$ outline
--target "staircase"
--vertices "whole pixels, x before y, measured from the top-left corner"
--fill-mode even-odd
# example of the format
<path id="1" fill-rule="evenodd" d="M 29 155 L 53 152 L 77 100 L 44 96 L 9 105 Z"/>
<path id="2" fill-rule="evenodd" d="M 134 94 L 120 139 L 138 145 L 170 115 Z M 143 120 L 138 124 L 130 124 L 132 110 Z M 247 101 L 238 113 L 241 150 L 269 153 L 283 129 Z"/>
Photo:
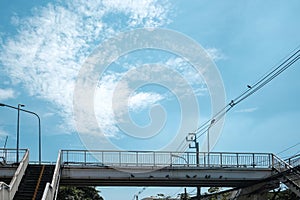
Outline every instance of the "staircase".
<path id="1" fill-rule="evenodd" d="M 24 176 L 21 182 L 18 190 L 16 194 L 15 195 L 14 200 L 40 200 L 42 197 L 45 186 L 47 182 L 51 182 L 54 169 L 55 165 L 33 165 L 29 164 L 27 168 Z"/>
<path id="2" fill-rule="evenodd" d="M 282 178 L 281 176 L 280 181 L 284 184 L 293 192 L 299 197 L 300 197 L 300 170 L 299 172 L 300 166 L 296 167 L 295 167 L 282 173 Z"/>

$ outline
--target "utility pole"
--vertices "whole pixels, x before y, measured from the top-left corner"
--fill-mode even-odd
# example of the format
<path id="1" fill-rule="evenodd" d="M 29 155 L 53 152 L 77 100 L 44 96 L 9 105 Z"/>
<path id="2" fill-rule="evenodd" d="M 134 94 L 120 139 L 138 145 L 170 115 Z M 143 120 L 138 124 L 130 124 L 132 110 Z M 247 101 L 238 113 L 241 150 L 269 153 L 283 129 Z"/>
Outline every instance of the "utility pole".
<path id="1" fill-rule="evenodd" d="M 34 112 L 20 108 L 26 106 L 22 104 L 18 104 L 18 106 L 16 107 L 9 105 L 1 103 L 0 102 L 0 107 L 6 107 L 11 108 L 17 110 L 18 115 L 17 116 L 17 152 L 16 161 L 18 164 L 19 160 L 19 145 L 20 129 L 19 131 L 20 123 L 20 111 L 26 112 L 27 113 L 32 114 L 36 116 L 38 120 L 38 137 L 39 155 L 39 164 L 41 164 L 41 159 L 42 149 L 41 145 L 42 141 L 41 136 L 42 138 L 41 131 L 41 120 L 38 114 Z"/>
<path id="2" fill-rule="evenodd" d="M 215 119 L 212 119 L 209 126 L 207 130 L 207 152 L 208 160 L 207 158 L 208 164 L 209 167 L 210 163 L 210 154 L 209 156 L 210 152 L 210 131 L 209 133 L 210 129 L 215 122 Z"/>
<path id="3" fill-rule="evenodd" d="M 187 200 L 187 191 L 185 187 L 184 190 L 184 200 Z"/>
<path id="4" fill-rule="evenodd" d="M 16 145 L 17 151 L 16 162 L 19 163 L 19 146 L 20 130 L 20 107 L 24 107 L 24 105 L 22 104 L 18 104 L 17 111 L 17 147 Z"/>
<path id="5" fill-rule="evenodd" d="M 186 141 L 190 142 L 194 142 L 194 146 L 190 146 L 192 145 L 190 143 L 189 148 L 195 148 L 196 150 L 196 164 L 198 168 L 200 166 L 199 153 L 199 142 L 197 140 L 196 133 L 189 133 L 187 137 L 186 136 Z M 197 186 L 197 199 L 199 200 L 201 196 L 201 187 Z"/>

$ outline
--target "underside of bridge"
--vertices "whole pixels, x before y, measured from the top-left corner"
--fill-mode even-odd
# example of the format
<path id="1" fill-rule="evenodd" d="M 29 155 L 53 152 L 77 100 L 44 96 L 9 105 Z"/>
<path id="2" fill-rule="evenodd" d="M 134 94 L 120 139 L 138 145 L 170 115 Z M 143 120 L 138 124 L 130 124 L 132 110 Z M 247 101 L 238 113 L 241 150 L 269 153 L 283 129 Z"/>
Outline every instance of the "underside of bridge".
<path id="1" fill-rule="evenodd" d="M 267 177 L 271 176 L 273 172 L 272 169 L 235 168 L 210 168 L 188 167 L 174 167 L 152 168 L 141 168 L 137 167 L 133 168 L 122 168 L 104 167 L 64 166 L 61 177 L 60 184 L 63 185 L 82 185 L 105 186 L 160 186 L 173 187 L 171 186 L 194 187 L 198 186 L 207 187 L 215 186 L 218 187 L 242 187 L 251 185 Z"/>
<path id="2" fill-rule="evenodd" d="M 273 154 L 267 153 L 226 153 L 222 152 L 218 153 L 214 152 L 210 153 L 180 152 L 151 152 L 99 151 L 75 150 L 63 150 L 58 154 L 58 158 L 56 164 L 51 166 L 51 173 L 48 178 L 46 184 L 43 180 L 44 169 L 37 173 L 33 170 L 36 175 L 36 179 L 43 188 L 35 187 L 33 194 L 41 195 L 43 200 L 51 200 L 56 199 L 59 185 L 82 186 L 149 186 L 172 187 L 231 187 L 237 189 L 231 193 L 237 196 L 239 200 L 243 200 L 251 196 L 251 199 L 264 199 L 264 195 L 270 190 L 278 187 L 281 182 L 286 185 L 300 198 L 300 155 L 289 159 L 288 162 L 282 160 Z M 28 175 L 28 165 L 35 169 L 35 165 L 29 164 L 29 151 L 26 150 L 21 162 L 16 165 L 14 156 L 11 163 L 5 156 L 5 161 L 0 167 L 0 199 L 14 199 L 16 195 L 22 196 L 20 188 L 22 186 L 25 193 L 28 193 L 27 189 L 29 185 L 25 179 L 33 177 Z M 8 149 L 2 150 L 8 155 Z M 15 150 L 12 150 L 12 155 L 14 155 Z"/>

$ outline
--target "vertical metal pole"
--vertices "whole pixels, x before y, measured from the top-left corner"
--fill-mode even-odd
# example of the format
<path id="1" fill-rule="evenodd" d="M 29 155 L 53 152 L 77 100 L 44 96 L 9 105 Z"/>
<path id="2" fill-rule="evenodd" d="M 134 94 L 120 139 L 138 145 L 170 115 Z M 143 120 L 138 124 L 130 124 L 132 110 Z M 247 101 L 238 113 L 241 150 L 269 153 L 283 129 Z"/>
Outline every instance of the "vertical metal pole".
<path id="1" fill-rule="evenodd" d="M 41 154 L 42 148 L 42 144 L 40 143 L 42 143 L 41 139 L 42 141 L 41 136 L 41 123 L 40 118 L 37 114 L 36 116 L 38 117 L 39 132 L 39 164 L 41 164 L 42 156 L 41 158 L 42 152 Z"/>
<path id="2" fill-rule="evenodd" d="M 16 158 L 17 164 L 19 161 L 19 149 L 20 131 L 20 111 L 26 112 L 34 115 L 38 118 L 39 132 L 38 140 L 39 150 L 39 164 L 41 164 L 41 153 L 42 149 L 41 144 L 41 121 L 39 115 L 34 112 L 27 110 L 19 108 L 26 106 L 22 104 L 18 104 L 18 106 L 16 107 L 5 104 L 0 103 L 0 106 L 3 106 L 11 108 L 17 110 L 18 115 L 17 116 L 17 150 L 16 154 L 17 154 Z"/>
<path id="3" fill-rule="evenodd" d="M 199 141 L 198 143 L 196 139 L 197 139 L 195 136 L 195 140 L 196 152 L 196 160 L 197 166 L 198 168 L 200 163 L 199 160 Z M 197 199 L 200 199 L 201 193 L 201 187 L 197 186 Z"/>
<path id="4" fill-rule="evenodd" d="M 185 187 L 184 190 L 184 198 L 182 199 L 187 200 L 187 191 Z"/>
<path id="5" fill-rule="evenodd" d="M 200 200 L 201 196 L 201 187 L 198 186 L 197 189 L 197 199 Z"/>
<path id="6" fill-rule="evenodd" d="M 20 119 L 20 104 L 18 104 L 17 115 L 17 146 L 16 144 L 17 151 L 16 162 L 19 163 L 19 133 L 20 135 L 19 131 Z"/>
<path id="7" fill-rule="evenodd" d="M 212 119 L 209 126 L 207 130 L 207 146 L 208 160 L 207 159 L 208 163 L 208 167 L 210 164 L 210 154 L 209 156 L 210 152 L 210 136 L 209 131 L 211 127 L 215 121 L 215 119 Z"/>
<path id="8" fill-rule="evenodd" d="M 67 156 L 67 163 L 69 163 L 69 150 L 66 150 Z"/>
<path id="9" fill-rule="evenodd" d="M 223 167 L 223 164 L 222 153 L 220 153 L 220 166 Z"/>
<path id="10" fill-rule="evenodd" d="M 200 165 L 199 160 L 199 143 L 195 141 L 196 149 L 196 161 L 197 167 L 199 167 L 199 163 Z"/>
<path id="11" fill-rule="evenodd" d="M 207 162 L 209 167 L 210 163 L 210 154 L 209 156 L 210 150 L 210 141 L 209 134 L 209 130 L 210 126 L 207 131 L 207 157 L 208 155 Z"/>
<path id="12" fill-rule="evenodd" d="M 196 148 L 196 166 L 198 167 L 200 166 L 199 153 L 199 143 L 197 142 L 197 138 L 196 133 L 189 133 L 189 134 L 186 138 L 187 141 L 193 141 L 195 146 L 194 147 L 188 146 L 191 148 Z M 201 187 L 197 186 L 197 199 L 200 199 L 201 193 Z M 189 154 L 187 154 L 188 156 L 188 161 L 189 159 Z M 192 138 L 189 138 L 189 136 L 192 136 Z M 204 157 L 204 161 L 205 163 L 205 159 Z M 189 161 L 187 164 L 189 165 Z M 195 162 L 191 163 L 194 164 L 194 163 Z M 186 192 L 186 189 L 185 190 Z"/>
<path id="13" fill-rule="evenodd" d="M 207 134 L 207 150 L 208 154 L 210 150 L 210 142 L 209 133 L 209 129 L 208 127 Z"/>

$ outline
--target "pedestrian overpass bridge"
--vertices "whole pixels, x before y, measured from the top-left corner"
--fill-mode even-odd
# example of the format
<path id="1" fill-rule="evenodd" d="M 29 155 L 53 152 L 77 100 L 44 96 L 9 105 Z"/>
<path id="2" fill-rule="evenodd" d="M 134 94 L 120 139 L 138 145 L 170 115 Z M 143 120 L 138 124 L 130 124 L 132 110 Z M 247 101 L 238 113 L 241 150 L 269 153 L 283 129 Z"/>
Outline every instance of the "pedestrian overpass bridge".
<path id="1" fill-rule="evenodd" d="M 213 152 L 208 153 L 182 152 L 132 151 L 68 150 L 61 150 L 58 155 L 57 162 L 54 164 L 44 163 L 40 165 L 29 163 L 29 150 L 20 150 L 23 158 L 20 163 L 15 163 L 16 150 L 12 149 L 0 149 L 0 182 L 0 199 L 26 199 L 25 196 L 29 196 L 28 199 L 37 199 L 52 200 L 56 198 L 59 185 L 96 186 L 163 186 L 168 187 L 172 186 L 195 187 L 223 187 L 246 188 L 255 185 L 267 184 L 269 188 L 276 188 L 281 181 L 300 197 L 300 171 L 300 156 L 292 158 L 286 161 L 282 160 L 272 153 L 247 153 Z M 30 182 L 35 182 L 30 187 Z"/>

